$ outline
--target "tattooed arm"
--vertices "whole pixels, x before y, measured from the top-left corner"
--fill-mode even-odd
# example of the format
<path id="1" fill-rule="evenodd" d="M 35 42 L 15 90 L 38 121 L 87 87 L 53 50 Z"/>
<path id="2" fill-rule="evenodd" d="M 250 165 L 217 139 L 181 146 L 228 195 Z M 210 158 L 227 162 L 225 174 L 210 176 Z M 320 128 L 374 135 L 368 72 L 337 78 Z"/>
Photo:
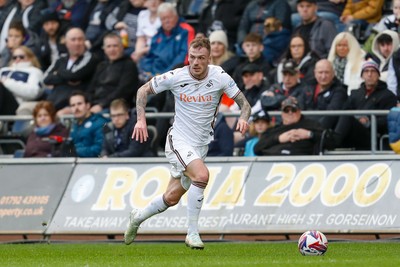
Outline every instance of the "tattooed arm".
<path id="1" fill-rule="evenodd" d="M 138 89 L 136 99 L 137 121 L 134 128 L 132 135 L 132 139 L 135 139 L 136 141 L 140 141 L 140 143 L 146 142 L 148 137 L 147 126 L 145 114 L 145 110 L 147 102 L 147 96 L 154 93 L 152 89 L 151 88 L 150 82 L 148 82 L 142 86 Z"/>
<path id="2" fill-rule="evenodd" d="M 238 106 L 240 107 L 241 111 L 240 117 L 239 117 L 237 125 L 236 130 L 241 132 L 243 136 L 246 133 L 249 127 L 248 122 L 248 120 L 251 114 L 251 109 L 250 105 L 247 100 L 243 93 L 242 92 L 234 99 Z"/>

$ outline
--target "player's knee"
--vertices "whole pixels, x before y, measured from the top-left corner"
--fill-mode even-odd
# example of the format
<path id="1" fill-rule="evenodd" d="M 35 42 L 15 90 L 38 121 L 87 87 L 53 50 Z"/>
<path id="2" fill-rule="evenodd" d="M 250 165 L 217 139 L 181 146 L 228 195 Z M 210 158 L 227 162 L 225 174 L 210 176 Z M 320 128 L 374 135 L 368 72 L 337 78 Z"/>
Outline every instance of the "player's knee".
<path id="1" fill-rule="evenodd" d="M 165 202 L 167 206 L 171 207 L 177 204 L 179 201 L 181 197 L 181 196 L 176 193 L 177 192 L 172 191 L 168 191 L 164 193 L 164 202 Z"/>
<path id="2" fill-rule="evenodd" d="M 207 169 L 203 170 L 205 171 L 196 172 L 192 178 L 192 184 L 197 185 L 199 187 L 205 187 L 207 185 L 209 178 L 209 173 Z"/>

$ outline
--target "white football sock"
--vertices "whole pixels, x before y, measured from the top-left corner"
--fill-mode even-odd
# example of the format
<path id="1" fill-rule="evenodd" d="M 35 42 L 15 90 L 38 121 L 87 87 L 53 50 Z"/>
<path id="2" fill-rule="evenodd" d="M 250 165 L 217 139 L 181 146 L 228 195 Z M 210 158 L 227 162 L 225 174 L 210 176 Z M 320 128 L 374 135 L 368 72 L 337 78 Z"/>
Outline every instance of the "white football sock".
<path id="1" fill-rule="evenodd" d="M 162 212 L 166 210 L 169 206 L 167 206 L 163 199 L 163 195 L 160 195 L 156 197 L 148 204 L 149 205 L 139 212 L 138 217 L 137 217 L 140 222 L 141 223 L 147 219 L 154 215 Z"/>
<path id="2" fill-rule="evenodd" d="M 204 188 L 201 188 L 193 184 L 191 184 L 191 185 L 188 191 L 187 190 L 188 196 L 188 204 L 187 208 L 188 224 L 188 234 L 194 233 L 198 233 L 198 225 L 199 213 L 200 213 L 204 197 Z"/>

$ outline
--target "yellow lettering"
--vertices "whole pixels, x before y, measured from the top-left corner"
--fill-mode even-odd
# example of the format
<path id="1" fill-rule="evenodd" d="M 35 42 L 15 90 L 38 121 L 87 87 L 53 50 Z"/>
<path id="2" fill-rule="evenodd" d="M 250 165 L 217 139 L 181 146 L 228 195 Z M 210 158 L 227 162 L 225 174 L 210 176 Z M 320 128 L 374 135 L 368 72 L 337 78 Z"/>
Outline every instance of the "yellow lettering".
<path id="1" fill-rule="evenodd" d="M 362 174 L 354 191 L 353 197 L 356 204 L 362 207 L 370 206 L 378 201 L 385 193 L 389 187 L 392 176 L 391 168 L 387 164 L 381 163 L 373 165 L 367 169 Z"/>
<path id="2" fill-rule="evenodd" d="M 136 185 L 133 189 L 130 196 L 130 203 L 132 207 L 140 208 L 144 208 L 154 197 L 163 193 L 164 193 L 168 185 L 170 178 L 170 173 L 168 168 L 160 166 L 155 167 L 151 168 L 142 174 Z"/>
<path id="3" fill-rule="evenodd" d="M 289 199 L 292 205 L 298 207 L 304 206 L 308 204 L 314 200 L 318 195 L 320 191 L 326 176 L 326 171 L 325 167 L 321 164 L 311 164 L 306 166 L 303 170 L 301 170 L 292 184 L 289 193 Z M 311 178 L 312 182 L 311 186 L 307 184 L 307 180 Z M 307 185 L 309 191 L 303 192 L 303 188 Z"/>
<path id="4" fill-rule="evenodd" d="M 244 184 L 248 167 L 246 166 L 240 166 L 238 167 L 231 167 L 228 176 L 224 180 L 223 184 L 219 187 L 212 199 L 210 201 L 208 205 L 209 209 L 217 209 L 222 206 L 226 206 L 228 208 L 232 208 L 236 205 L 240 206 L 244 204 L 244 191 L 245 189 Z"/>
<path id="5" fill-rule="evenodd" d="M 266 178 L 267 181 L 276 180 L 272 184 L 266 187 L 263 191 L 256 199 L 254 205 L 257 206 L 281 206 L 285 199 L 288 193 L 288 190 L 282 191 L 287 187 L 288 187 L 292 180 L 295 175 L 296 171 L 294 164 L 284 163 L 280 163 L 278 164 L 273 164 Z"/>
<path id="6" fill-rule="evenodd" d="M 100 194 L 96 202 L 92 207 L 92 210 L 105 210 L 109 209 L 114 210 L 124 210 L 126 206 L 124 198 L 129 192 L 132 188 L 137 177 L 137 174 L 135 170 L 131 168 L 107 168 L 107 175 Z"/>
<path id="7" fill-rule="evenodd" d="M 342 164 L 333 170 L 329 175 L 321 192 L 321 200 L 324 205 L 329 206 L 334 206 L 338 205 L 342 203 L 351 195 L 358 176 L 358 168 L 353 164 Z M 337 191 L 337 184 L 342 177 L 344 180 L 340 189 Z M 336 192 L 333 191 L 336 189 Z"/>

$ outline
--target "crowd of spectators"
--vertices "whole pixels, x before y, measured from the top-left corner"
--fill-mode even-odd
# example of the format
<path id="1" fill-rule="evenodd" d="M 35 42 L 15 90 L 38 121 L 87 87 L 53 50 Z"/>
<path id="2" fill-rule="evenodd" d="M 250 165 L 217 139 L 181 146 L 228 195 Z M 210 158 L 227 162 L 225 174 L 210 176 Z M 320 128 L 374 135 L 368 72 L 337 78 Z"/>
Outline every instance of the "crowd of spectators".
<path id="1" fill-rule="evenodd" d="M 236 0 L 27 0 L 0 0 L 0 115 L 32 115 L 34 123 L 32 132 L 27 139 L 25 157 L 61 156 L 66 153 L 54 150 L 53 134 L 73 143 L 73 155 L 81 157 L 154 156 L 154 146 L 137 144 L 128 138 L 135 116 L 135 101 L 137 88 L 151 78 L 172 69 L 187 64 L 188 45 L 195 37 L 207 36 L 211 43 L 211 64 L 219 65 L 233 78 L 252 106 L 251 131 L 244 137 L 235 132 L 235 117 L 225 117 L 222 113 L 238 111 L 238 107 L 226 95 L 222 95 L 220 111 L 216 119 L 215 140 L 210 146 L 210 155 L 233 156 L 234 146 L 243 150 L 246 156 L 265 155 L 315 154 L 323 133 L 328 132 L 334 146 L 361 149 L 370 149 L 370 119 L 366 116 L 318 116 L 305 118 L 301 110 L 389 110 L 395 107 L 400 99 L 400 52 L 399 48 L 400 0 L 254 0 L 250 1 Z M 168 92 L 149 98 L 148 106 L 158 112 L 171 112 L 174 104 Z M 164 118 L 150 121 L 159 132 L 151 142 L 158 149 L 162 149 L 164 136 L 172 121 Z M 388 133 L 386 118 L 381 116 L 378 120 L 378 137 Z M 67 129 L 56 119 L 69 114 L 76 120 Z M 268 111 L 282 111 L 282 116 L 269 116 Z"/>

